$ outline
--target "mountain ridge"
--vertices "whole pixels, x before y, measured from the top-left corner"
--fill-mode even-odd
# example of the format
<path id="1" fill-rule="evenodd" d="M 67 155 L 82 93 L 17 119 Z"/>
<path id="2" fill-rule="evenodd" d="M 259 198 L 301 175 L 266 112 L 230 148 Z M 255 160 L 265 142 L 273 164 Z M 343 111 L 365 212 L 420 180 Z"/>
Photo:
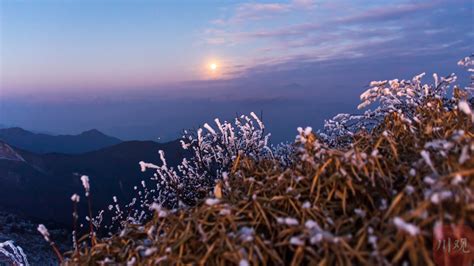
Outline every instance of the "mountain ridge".
<path id="1" fill-rule="evenodd" d="M 96 129 L 88 130 L 76 135 L 54 135 L 42 133 L 35 133 L 24 129 L 20 127 L 12 127 L 8 128 L 0 128 L 0 139 L 15 147 L 36 153 L 44 154 L 58 152 L 58 153 L 73 154 L 77 154 L 97 150 L 105 147 L 114 145 L 123 142 L 119 139 L 105 134 Z"/>

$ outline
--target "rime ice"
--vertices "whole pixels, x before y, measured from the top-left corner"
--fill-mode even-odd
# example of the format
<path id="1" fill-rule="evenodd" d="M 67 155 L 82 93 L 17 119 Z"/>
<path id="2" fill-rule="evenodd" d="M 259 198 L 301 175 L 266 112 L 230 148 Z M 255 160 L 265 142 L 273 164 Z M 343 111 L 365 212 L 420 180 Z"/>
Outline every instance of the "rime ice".
<path id="1" fill-rule="evenodd" d="M 86 197 L 87 196 L 89 195 L 90 187 L 89 181 L 89 177 L 85 175 L 82 175 L 81 178 L 82 184 L 85 190 Z"/>

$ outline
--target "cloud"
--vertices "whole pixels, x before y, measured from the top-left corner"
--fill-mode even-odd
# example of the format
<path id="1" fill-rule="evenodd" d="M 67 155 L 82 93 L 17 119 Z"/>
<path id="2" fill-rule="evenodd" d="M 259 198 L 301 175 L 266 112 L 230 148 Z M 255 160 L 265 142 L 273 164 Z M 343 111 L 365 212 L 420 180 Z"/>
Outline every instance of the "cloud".
<path id="1" fill-rule="evenodd" d="M 399 20 L 405 16 L 410 16 L 414 15 L 414 13 L 432 8 L 440 3 L 439 1 L 434 1 L 426 3 L 406 4 L 395 5 L 389 6 L 383 6 L 369 9 L 361 13 L 350 16 L 344 17 L 340 19 L 334 20 L 339 23 L 365 23 L 385 21 L 394 19 Z"/>
<path id="2" fill-rule="evenodd" d="M 289 13 L 293 11 L 311 10 L 315 5 L 315 0 L 293 0 L 287 3 L 254 3 L 256 2 L 248 3 L 243 3 L 236 6 L 229 18 L 225 19 L 222 18 L 213 20 L 211 22 L 212 24 L 222 26 L 227 25 L 244 23 L 249 21 L 260 20 L 271 18 L 280 15 Z"/>
<path id="3" fill-rule="evenodd" d="M 361 11 L 348 15 L 341 12 L 342 16 L 334 19 L 332 15 L 330 18 L 315 18 L 315 21 L 302 23 L 276 28 L 261 29 L 253 31 L 243 32 L 238 32 L 219 31 L 229 37 L 232 35 L 241 40 L 251 38 L 275 38 L 288 37 L 296 35 L 306 35 L 316 30 L 324 29 L 327 30 L 333 30 L 341 26 L 348 27 L 371 22 L 386 22 L 390 20 L 396 19 L 400 20 L 403 16 L 410 16 L 417 12 L 432 8 L 440 2 L 435 1 L 429 3 L 407 4 L 376 7 Z M 266 9 L 270 10 L 274 8 L 282 12 L 283 10 L 290 11 L 289 4 L 244 4 L 238 8 L 237 17 L 242 17 L 247 16 L 252 17 L 256 10 L 262 11 Z M 293 7 L 298 6 L 304 6 L 308 5 L 314 7 L 314 1 L 299 0 L 301 1 L 293 1 Z M 254 12 L 238 12 L 241 8 L 246 11 L 247 5 L 252 6 L 248 9 Z M 264 8 L 259 6 L 272 6 L 273 8 Z M 279 8 L 273 7 L 273 5 L 279 6 Z M 216 29 L 214 33 L 220 33 Z M 208 29 L 207 33 L 213 32 Z"/>
<path id="4" fill-rule="evenodd" d="M 386 56 L 428 54 L 444 52 L 449 49 L 466 49 L 474 37 L 470 32 L 469 23 L 471 14 L 465 6 L 465 1 L 398 2 L 388 4 L 360 3 L 349 1 L 344 5 L 340 2 L 336 5 L 332 2 L 294 1 L 289 3 L 267 4 L 245 4 L 237 6 L 233 17 L 258 17 L 267 16 L 269 23 L 254 23 L 252 28 L 237 24 L 208 30 L 205 37 L 209 45 L 213 43 L 222 46 L 231 45 L 233 50 L 241 45 L 247 47 L 245 58 L 251 58 L 237 63 L 246 66 L 238 69 L 228 69 L 228 75 L 243 75 L 261 66 L 281 65 L 298 67 L 296 60 L 303 62 L 317 62 L 321 61 L 374 56 Z M 288 17 L 305 17 L 287 23 Z"/>
<path id="5" fill-rule="evenodd" d="M 316 3 L 314 0 L 293 0 L 292 2 L 294 7 L 297 8 L 310 9 L 315 7 Z"/>
<path id="6" fill-rule="evenodd" d="M 264 17 L 268 17 L 275 14 L 288 12 L 290 9 L 290 5 L 286 4 L 270 3 L 244 3 L 237 8 L 235 16 L 234 15 L 233 20 L 240 21 L 251 19 L 260 19 Z"/>

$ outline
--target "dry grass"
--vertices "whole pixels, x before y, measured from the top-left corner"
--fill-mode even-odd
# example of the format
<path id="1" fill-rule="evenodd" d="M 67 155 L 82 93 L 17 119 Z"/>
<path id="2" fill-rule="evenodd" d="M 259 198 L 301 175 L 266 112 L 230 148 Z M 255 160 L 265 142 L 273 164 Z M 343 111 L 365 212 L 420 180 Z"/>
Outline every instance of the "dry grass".
<path id="1" fill-rule="evenodd" d="M 419 109 L 420 123 L 412 123 L 413 129 L 396 114 L 386 117 L 385 123 L 369 133 L 361 133 L 354 138 L 353 146 L 343 150 L 330 149 L 320 145 L 315 135 L 308 136 L 306 144 L 299 144 L 300 150 L 294 165 L 286 170 L 273 161 L 255 162 L 242 157 L 236 161 L 229 180 L 230 188 L 217 185 L 215 194 L 222 197 L 220 203 L 211 206 L 203 202 L 194 207 L 170 213 L 167 217 L 155 217 L 143 226 L 130 225 L 120 233 L 110 238 L 98 239 L 94 247 L 82 247 L 79 252 L 66 253 L 66 264 L 93 264 L 110 261 L 122 263 L 133 260 L 140 265 L 154 265 L 161 263 L 168 265 L 198 264 L 207 265 L 226 265 L 237 264 L 244 259 L 255 265 L 269 264 L 274 265 L 345 265 L 352 264 L 365 265 L 400 264 L 405 261 L 413 265 L 432 265 L 433 227 L 438 220 L 446 224 L 465 224 L 473 226 L 474 218 L 473 189 L 474 185 L 473 126 L 470 117 L 456 110 L 448 111 L 443 108 L 441 101 L 434 100 Z M 435 170 L 431 168 L 420 155 L 426 143 L 437 139 L 449 140 L 454 145 L 446 155 L 428 149 Z M 412 235 L 395 226 L 393 222 L 395 216 L 420 228 L 420 234 Z M 437 204 L 428 195 L 439 190 L 450 190 L 453 196 Z M 468 147 L 468 159 L 461 164 L 459 159 L 463 147 Z M 309 220 L 316 222 L 322 230 L 317 232 L 305 224 Z M 296 218 L 297 224 L 281 222 L 284 217 Z M 245 228 L 254 230 L 253 234 L 244 234 Z M 453 182 L 458 175 L 462 177 L 463 182 Z M 427 176 L 434 180 L 435 184 L 428 184 Z M 465 133 L 456 138 L 460 129 Z M 318 240 L 318 232 L 323 236 Z"/>

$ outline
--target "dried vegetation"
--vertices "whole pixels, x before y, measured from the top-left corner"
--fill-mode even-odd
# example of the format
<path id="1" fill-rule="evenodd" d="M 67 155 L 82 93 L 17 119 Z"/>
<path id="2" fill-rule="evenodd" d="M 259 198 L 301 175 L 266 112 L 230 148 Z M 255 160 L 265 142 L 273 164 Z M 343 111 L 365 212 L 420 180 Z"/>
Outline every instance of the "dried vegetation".
<path id="1" fill-rule="evenodd" d="M 67 253 L 66 264 L 125 263 L 132 265 L 155 265 L 159 263 L 173 265 L 193 264 L 212 265 L 246 264 L 257 265 L 268 264 L 275 265 L 346 265 L 350 264 L 369 265 L 401 264 L 406 261 L 413 265 L 432 265 L 433 229 L 440 225 L 474 225 L 474 149 L 472 116 L 456 108 L 446 108 L 442 100 L 428 97 L 415 111 L 418 122 L 409 123 L 396 112 L 387 115 L 382 123 L 370 131 L 359 131 L 345 148 L 330 148 L 308 129 L 301 129 L 294 145 L 294 162 L 285 168 L 276 160 L 256 160 L 241 154 L 234 160 L 230 172 L 217 182 L 210 197 L 191 207 L 167 210 L 155 205 L 155 215 L 150 221 L 141 225 L 129 224 L 113 237 L 100 239 L 93 247 L 82 246 L 78 251 Z M 467 96 L 460 90 L 456 90 L 455 101 Z"/>

